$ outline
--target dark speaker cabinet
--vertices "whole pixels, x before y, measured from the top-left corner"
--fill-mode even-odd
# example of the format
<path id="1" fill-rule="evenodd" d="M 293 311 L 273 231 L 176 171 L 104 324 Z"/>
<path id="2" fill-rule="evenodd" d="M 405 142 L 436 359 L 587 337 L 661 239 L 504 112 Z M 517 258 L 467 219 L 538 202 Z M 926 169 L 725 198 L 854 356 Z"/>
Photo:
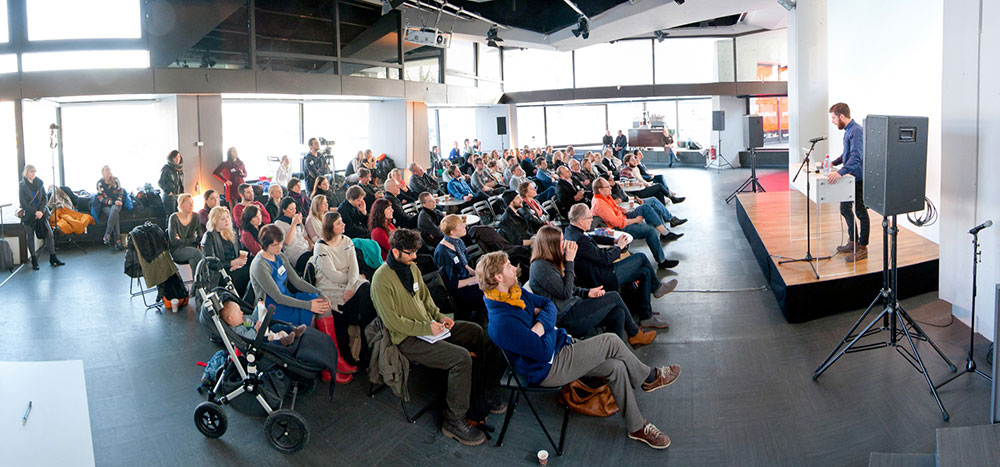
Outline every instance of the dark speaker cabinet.
<path id="1" fill-rule="evenodd" d="M 925 206 L 925 197 L 928 117 L 869 115 L 864 119 L 863 188 L 863 199 L 867 207 L 884 216 L 889 216 L 923 210 Z"/>
<path id="2" fill-rule="evenodd" d="M 763 147 L 764 143 L 763 122 L 763 117 L 758 115 L 746 115 L 744 118 L 744 147 L 748 149 Z"/>

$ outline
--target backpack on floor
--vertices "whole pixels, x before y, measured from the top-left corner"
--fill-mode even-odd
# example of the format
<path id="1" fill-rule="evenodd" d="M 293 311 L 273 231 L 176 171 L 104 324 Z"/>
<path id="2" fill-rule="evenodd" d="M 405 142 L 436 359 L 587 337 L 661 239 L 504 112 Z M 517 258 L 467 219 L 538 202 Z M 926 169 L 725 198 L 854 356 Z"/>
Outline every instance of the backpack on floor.
<path id="1" fill-rule="evenodd" d="M 0 269 L 12 270 L 14 268 L 14 264 L 13 253 L 9 243 L 6 239 L 0 238 Z"/>

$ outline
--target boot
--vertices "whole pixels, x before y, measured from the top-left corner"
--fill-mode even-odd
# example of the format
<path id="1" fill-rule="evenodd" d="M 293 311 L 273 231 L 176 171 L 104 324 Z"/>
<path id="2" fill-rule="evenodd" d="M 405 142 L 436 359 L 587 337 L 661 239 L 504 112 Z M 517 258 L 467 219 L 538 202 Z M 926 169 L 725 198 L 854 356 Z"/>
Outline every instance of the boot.
<path id="1" fill-rule="evenodd" d="M 37 261 L 37 257 L 33 255 L 33 256 L 30 257 L 30 259 L 33 271 L 34 270 L 39 270 L 38 262 Z"/>
<path id="2" fill-rule="evenodd" d="M 51 254 L 49 258 L 49 262 L 52 267 L 64 266 L 66 264 L 57 258 L 55 254 Z"/>
<path id="3" fill-rule="evenodd" d="M 850 240 L 847 244 L 840 246 L 837 247 L 836 250 L 839 253 L 850 253 L 854 251 L 855 247 L 854 242 Z"/>
<path id="4" fill-rule="evenodd" d="M 347 363 L 340 354 L 334 325 L 334 319 L 331 315 L 330 317 L 321 318 L 316 320 L 316 328 L 321 332 L 330 336 L 338 350 L 338 359 L 337 366 L 338 380 L 341 379 L 338 374 L 353 374 L 357 372 L 357 367 Z"/>
<path id="5" fill-rule="evenodd" d="M 867 245 L 859 245 L 854 253 L 845 258 L 846 262 L 851 263 L 865 259 L 868 257 Z"/>

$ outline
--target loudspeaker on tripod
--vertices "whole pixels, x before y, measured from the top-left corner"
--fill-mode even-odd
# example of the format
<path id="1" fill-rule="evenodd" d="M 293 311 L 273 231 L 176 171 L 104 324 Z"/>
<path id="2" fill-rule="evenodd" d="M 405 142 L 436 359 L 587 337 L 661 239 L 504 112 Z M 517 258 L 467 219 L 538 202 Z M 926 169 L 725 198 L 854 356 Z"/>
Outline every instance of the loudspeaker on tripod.
<path id="1" fill-rule="evenodd" d="M 864 204 L 882 216 L 889 216 L 923 210 L 925 206 L 925 197 L 928 117 L 869 115 L 864 120 L 864 147 L 863 164 L 864 168 L 863 191 Z"/>
<path id="2" fill-rule="evenodd" d="M 712 110 L 712 131 L 725 131 L 725 111 L 721 110 Z"/>
<path id="3" fill-rule="evenodd" d="M 502 116 L 497 118 L 497 135 L 507 135 L 507 118 Z"/>
<path id="4" fill-rule="evenodd" d="M 744 118 L 744 147 L 750 149 L 763 147 L 764 143 L 763 124 L 763 117 L 758 115 L 746 115 Z"/>

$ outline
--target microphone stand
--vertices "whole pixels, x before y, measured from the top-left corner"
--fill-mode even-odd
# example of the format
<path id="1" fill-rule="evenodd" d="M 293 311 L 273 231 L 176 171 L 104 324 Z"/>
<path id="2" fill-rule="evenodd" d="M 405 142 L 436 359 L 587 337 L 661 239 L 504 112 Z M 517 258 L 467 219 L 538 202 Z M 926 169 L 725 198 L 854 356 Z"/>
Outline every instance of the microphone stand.
<path id="1" fill-rule="evenodd" d="M 817 280 L 820 278 L 818 271 L 815 266 L 814 261 L 831 259 L 833 256 L 813 257 L 811 254 L 811 217 L 809 205 L 811 187 L 810 178 L 808 174 L 810 158 L 815 146 L 818 141 L 813 141 L 792 181 L 794 183 L 799 175 L 806 169 L 807 175 L 806 182 L 807 188 L 806 192 L 807 198 L 807 251 L 804 258 L 793 258 L 775 255 L 771 256 L 778 258 L 788 258 L 782 261 L 779 261 L 778 265 L 797 262 L 807 262 L 812 269 Z"/>
<path id="2" fill-rule="evenodd" d="M 970 373 L 975 373 L 991 382 L 993 378 L 977 368 L 974 358 L 974 344 L 975 328 L 976 306 L 975 302 L 977 293 L 977 265 L 981 257 L 981 252 L 979 248 L 978 235 L 979 231 L 975 231 L 973 234 L 974 253 L 973 258 L 973 273 L 972 280 L 973 284 L 972 293 L 972 302 L 970 328 L 970 343 L 965 370 L 953 376 L 936 386 L 935 389 L 938 389 L 961 376 Z"/>

